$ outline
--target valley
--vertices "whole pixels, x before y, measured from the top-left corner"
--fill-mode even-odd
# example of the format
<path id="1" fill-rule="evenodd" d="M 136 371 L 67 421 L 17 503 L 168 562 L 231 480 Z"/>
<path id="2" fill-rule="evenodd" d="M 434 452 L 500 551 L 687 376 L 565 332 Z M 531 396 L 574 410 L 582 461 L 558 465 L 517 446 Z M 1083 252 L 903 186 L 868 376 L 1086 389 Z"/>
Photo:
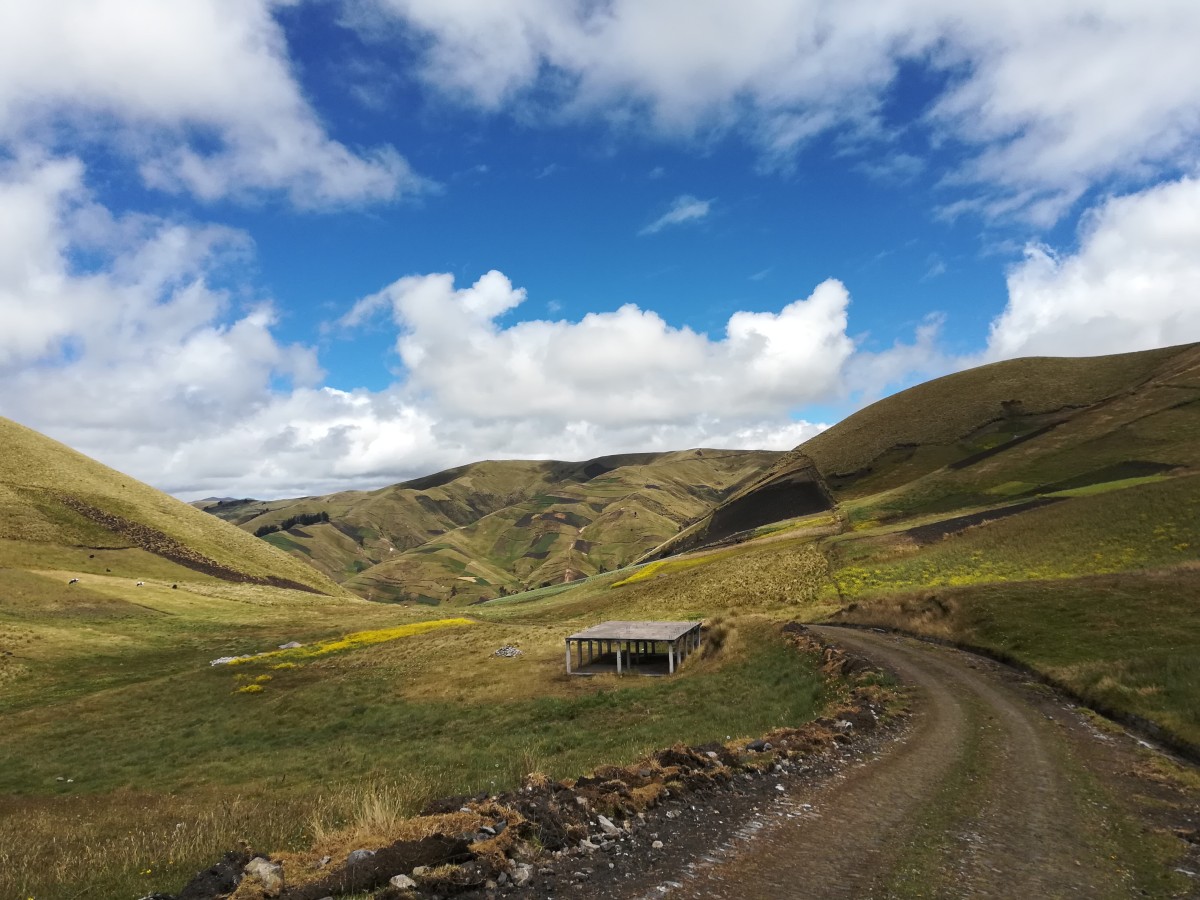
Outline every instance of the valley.
<path id="1" fill-rule="evenodd" d="M 1025 884 L 1031 896 L 1111 886 L 1113 895 L 1190 896 L 1199 882 L 1188 875 L 1200 805 L 1200 607 L 1200 345 L 1108 357 L 1014 360 L 941 378 L 877 402 L 784 455 L 696 450 L 568 463 L 485 462 L 376 491 L 267 502 L 221 499 L 190 507 L 7 420 L 0 420 L 0 750 L 0 897 L 135 897 L 179 887 L 240 842 L 284 859 L 308 860 L 317 848 L 379 847 L 418 830 L 414 817 L 440 796 L 489 797 L 520 787 L 532 772 L 552 782 L 573 781 L 604 765 L 625 766 L 671 745 L 730 747 L 743 766 L 751 740 L 852 710 L 865 682 L 824 668 L 822 655 L 781 635 L 783 622 L 826 623 L 820 634 L 886 669 L 870 685 L 895 720 L 879 758 L 912 759 L 930 786 L 987 770 L 983 783 L 941 796 L 931 787 L 902 802 L 924 803 L 920 823 L 893 826 L 906 853 L 862 865 L 883 896 L 925 896 L 923 884 L 984 886 L 990 870 L 1054 836 L 1053 824 L 1079 814 L 1079 840 Z M 606 619 L 704 620 L 707 643 L 674 678 L 568 678 L 563 668 L 563 636 Z M 1067 699 L 1105 716 L 1097 730 L 1127 728 L 1176 754 L 1138 750 L 1136 790 L 1080 749 L 1084 725 L 1046 726 L 1037 709 Z M 1023 848 L 988 838 L 981 853 L 964 855 L 951 834 L 1008 835 L 1043 774 L 1053 785 Z M 982 662 L 998 689 L 966 663 L 912 661 L 950 658 L 870 630 L 895 631 L 977 650 L 1017 668 Z M 898 790 L 911 779 L 882 763 L 872 796 Z M 677 896 L 721 894 L 683 882 Z M 884 806 L 906 822 L 901 799 Z M 838 751 L 831 731 L 820 752 Z"/>

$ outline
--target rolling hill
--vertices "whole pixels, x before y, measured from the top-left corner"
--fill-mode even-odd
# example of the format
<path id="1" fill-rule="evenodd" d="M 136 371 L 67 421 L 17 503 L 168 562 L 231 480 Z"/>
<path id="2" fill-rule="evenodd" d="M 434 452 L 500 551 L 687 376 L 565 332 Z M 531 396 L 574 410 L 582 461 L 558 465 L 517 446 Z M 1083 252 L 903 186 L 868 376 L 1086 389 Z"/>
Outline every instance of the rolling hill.
<path id="1" fill-rule="evenodd" d="M 1092 358 L 1027 358 L 995 363 L 921 384 L 867 407 L 796 448 L 755 482 L 736 492 L 692 528 L 649 555 L 658 556 L 723 540 L 751 528 L 837 506 L 852 527 L 999 507 L 1032 508 L 1036 499 L 1073 489 L 1123 485 L 1130 479 L 1159 479 L 1193 472 L 1200 464 L 1200 344 Z"/>
<path id="2" fill-rule="evenodd" d="M 174 573 L 176 580 L 204 579 L 289 588 L 338 596 L 343 592 L 325 576 L 259 540 L 157 490 L 8 419 L 0 420 L 0 567 L 68 568 L 80 574 L 143 576 L 150 570 Z"/>
<path id="3" fill-rule="evenodd" d="M 378 490 L 278 501 L 201 501 L 202 508 L 297 556 L 364 598 L 383 600 L 463 604 L 527 588 L 567 582 L 623 566 L 704 514 L 730 492 L 748 483 L 779 458 L 779 453 L 701 449 L 677 452 L 616 455 L 580 462 L 532 461 L 488 461 L 460 467 Z"/>

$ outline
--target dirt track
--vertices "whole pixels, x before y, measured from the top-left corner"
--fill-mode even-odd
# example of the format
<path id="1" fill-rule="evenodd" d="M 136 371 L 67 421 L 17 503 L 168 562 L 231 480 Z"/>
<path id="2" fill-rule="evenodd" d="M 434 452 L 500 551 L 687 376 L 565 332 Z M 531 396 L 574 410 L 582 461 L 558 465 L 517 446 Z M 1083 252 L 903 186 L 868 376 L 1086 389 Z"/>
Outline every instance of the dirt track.
<path id="1" fill-rule="evenodd" d="M 785 790 L 741 804 L 717 799 L 692 812 L 694 830 L 669 828 L 666 851 L 630 871 L 598 865 L 588 882 L 570 888 L 578 897 L 771 898 L 993 897 L 1032 900 L 1063 897 L 1200 896 L 1200 878 L 1171 870 L 1198 868 L 1196 848 L 1168 835 L 1175 829 L 1196 826 L 1195 798 L 1185 798 L 1177 788 L 1132 775 L 1139 751 L 1132 739 L 1100 733 L 1068 704 L 1004 666 L 954 650 L 877 633 L 828 628 L 821 635 L 888 668 L 914 689 L 912 723 L 902 736 L 824 776 L 783 782 Z M 1175 858 L 1165 865 L 1146 851 L 1147 833 Z"/>

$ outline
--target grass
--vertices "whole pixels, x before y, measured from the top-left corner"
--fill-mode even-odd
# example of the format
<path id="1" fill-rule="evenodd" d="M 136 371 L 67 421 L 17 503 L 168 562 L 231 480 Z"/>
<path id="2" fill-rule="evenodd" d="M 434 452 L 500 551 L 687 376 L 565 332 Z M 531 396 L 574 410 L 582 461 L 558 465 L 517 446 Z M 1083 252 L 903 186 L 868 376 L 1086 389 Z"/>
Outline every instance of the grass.
<path id="1" fill-rule="evenodd" d="M 490 460 L 375 491 L 236 505 L 217 510 L 250 531 L 301 514 L 329 513 L 330 522 L 267 536 L 268 541 L 310 563 L 360 596 L 378 600 L 441 603 L 463 606 L 498 593 L 561 583 L 623 566 L 677 533 L 682 525 L 703 515 L 727 491 L 774 462 L 780 454 L 766 451 L 708 451 L 626 455 L 583 463 Z M 487 583 L 455 582 L 462 574 L 481 575 Z M 610 470 L 592 478 L 594 464 Z"/>
<path id="2" fill-rule="evenodd" d="M 732 622 L 721 653 L 709 659 L 694 656 L 677 679 L 570 678 L 561 671 L 561 629 L 481 624 L 465 630 L 444 628 L 412 638 L 326 656 L 294 669 L 277 669 L 274 656 L 229 669 L 205 667 L 17 714 L 0 740 L 0 789 L 5 797 L 0 832 L 22 837 L 6 847 L 12 867 L 0 867 L 0 897 L 25 891 L 39 898 L 65 897 L 84 887 L 104 896 L 134 895 L 145 880 L 138 871 L 170 864 L 177 873 L 202 867 L 239 836 L 276 849 L 309 843 L 314 835 L 313 818 L 339 825 L 327 799 L 398 779 L 409 779 L 408 802 L 396 814 L 410 814 L 429 796 L 512 787 L 532 767 L 556 777 L 575 776 L 603 762 L 623 762 L 678 740 L 697 742 L 759 733 L 809 719 L 820 706 L 823 686 L 813 663 L 787 647 L 770 621 L 750 617 Z M 235 800 L 253 797 L 260 819 L 197 821 L 185 843 L 154 839 L 167 819 L 189 820 L 189 812 Z M 491 648 L 516 640 L 526 652 L 516 660 L 493 658 Z M 45 810 L 87 810 L 81 821 L 64 828 L 64 819 Z M 57 862 L 46 871 L 32 864 L 51 843 Z M 259 686 L 260 667 L 273 676 L 266 691 L 242 694 L 238 687 Z M 460 680 L 446 681 L 445 662 L 456 660 Z M 66 871 L 94 882 L 62 881 Z"/>
<path id="3" fill-rule="evenodd" d="M 1200 579 L 1195 569 L 1091 577 L 1064 581 L 997 584 L 886 596 L 860 601 L 838 619 L 866 624 L 887 625 L 990 649 L 1054 678 L 1096 708 L 1149 720 L 1195 745 L 1200 745 L 1200 669 L 1192 663 L 1200 656 L 1200 616 L 1196 615 L 1196 592 Z"/>
<path id="4" fill-rule="evenodd" d="M 153 542 L 172 541 L 223 566 L 251 576 L 284 578 L 332 595 L 340 589 L 314 569 L 235 528 L 12 421 L 0 417 L 0 504 L 0 540 L 57 546 L 128 547 L 134 540 L 86 517 L 68 504 L 77 501 L 121 518 L 153 534 L 143 539 Z"/>
<path id="5" fill-rule="evenodd" d="M 423 634 L 442 628 L 468 626 L 474 624 L 472 620 L 463 617 L 419 622 L 352 633 L 341 637 L 319 641 L 307 646 L 262 652 L 249 656 L 238 657 L 230 660 L 229 665 L 243 665 L 247 663 L 271 663 L 273 668 L 294 667 L 302 661 L 309 661 L 334 653 L 352 650 Z"/>
<path id="6" fill-rule="evenodd" d="M 842 597 L 851 598 L 923 587 L 958 586 L 996 582 L 1061 579 L 1183 563 L 1195 559 L 1200 545 L 1200 475 L 1144 483 L 1118 492 L 1091 493 L 1057 504 L 1038 508 L 964 531 L 923 549 L 901 537 L 872 538 L 869 531 L 860 532 L 859 539 L 838 541 L 836 579 Z"/>

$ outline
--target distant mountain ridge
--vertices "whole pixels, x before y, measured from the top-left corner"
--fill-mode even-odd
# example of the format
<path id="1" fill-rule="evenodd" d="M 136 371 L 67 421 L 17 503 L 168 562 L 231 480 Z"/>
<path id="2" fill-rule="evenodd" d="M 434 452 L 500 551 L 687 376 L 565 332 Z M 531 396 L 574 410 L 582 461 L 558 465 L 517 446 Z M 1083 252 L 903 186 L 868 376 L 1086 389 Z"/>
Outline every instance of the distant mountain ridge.
<path id="1" fill-rule="evenodd" d="M 612 455 L 584 461 L 487 461 L 461 466 L 373 491 L 348 491 L 324 496 L 272 501 L 240 500 L 200 501 L 196 505 L 298 556 L 363 597 L 398 601 L 467 603 L 522 589 L 573 580 L 624 565 L 672 535 L 776 462 L 782 454 L 770 451 L 699 450 Z"/>

